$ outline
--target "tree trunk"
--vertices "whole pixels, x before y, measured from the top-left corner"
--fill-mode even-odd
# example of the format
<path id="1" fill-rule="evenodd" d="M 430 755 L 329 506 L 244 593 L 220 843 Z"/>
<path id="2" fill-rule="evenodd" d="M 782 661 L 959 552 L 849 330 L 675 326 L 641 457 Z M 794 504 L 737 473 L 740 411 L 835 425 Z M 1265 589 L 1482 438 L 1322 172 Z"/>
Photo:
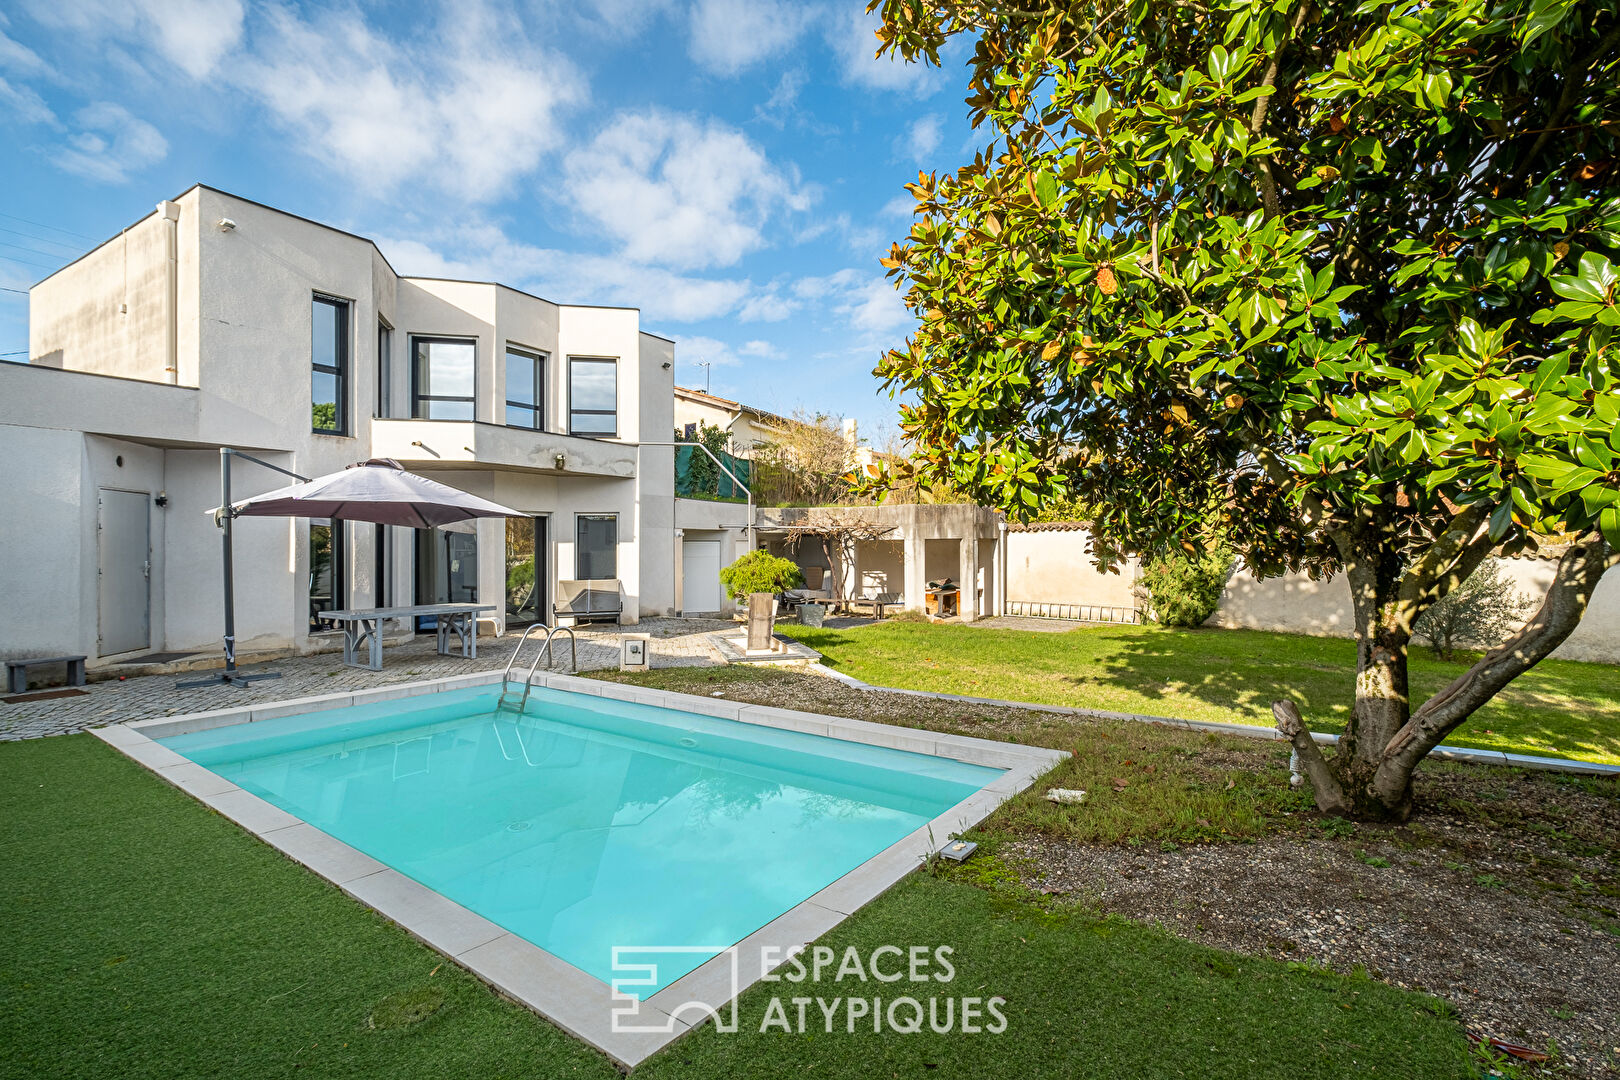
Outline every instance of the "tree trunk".
<path id="1" fill-rule="evenodd" d="M 1420 760 L 1512 680 L 1552 652 L 1577 626 L 1602 575 L 1620 559 L 1599 535 L 1571 545 L 1561 557 L 1553 582 L 1540 607 L 1522 629 L 1412 713 L 1407 690 L 1407 662 L 1411 623 L 1426 605 L 1442 597 L 1471 573 L 1490 550 L 1477 537 L 1441 550 L 1436 561 L 1424 560 L 1397 580 L 1383 570 L 1385 563 L 1350 544 L 1341 545 L 1351 586 L 1356 622 L 1357 654 L 1356 698 L 1352 715 L 1331 759 L 1323 755 L 1293 702 L 1279 701 L 1272 706 L 1278 729 L 1293 744 L 1321 811 L 1367 820 L 1405 821 L 1413 810 L 1413 774 Z"/>

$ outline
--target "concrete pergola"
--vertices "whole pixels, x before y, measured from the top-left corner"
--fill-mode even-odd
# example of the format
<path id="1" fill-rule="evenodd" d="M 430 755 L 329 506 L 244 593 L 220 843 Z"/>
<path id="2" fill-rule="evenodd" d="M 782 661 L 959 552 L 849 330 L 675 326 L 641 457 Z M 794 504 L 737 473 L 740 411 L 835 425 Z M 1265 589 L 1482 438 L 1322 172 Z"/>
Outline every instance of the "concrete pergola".
<path id="1" fill-rule="evenodd" d="M 797 551 L 782 550 L 786 536 L 797 528 L 857 519 L 884 529 L 881 539 L 858 541 L 849 560 L 832 559 L 847 564 L 826 567 L 836 578 L 838 595 L 851 598 L 886 592 L 902 592 L 906 609 L 923 611 L 927 581 L 948 577 L 961 586 L 959 616 L 965 621 L 1002 612 L 1005 576 L 1002 518 L 994 511 L 969 504 L 951 505 L 903 504 L 899 505 L 792 508 L 758 508 L 756 521 L 760 543 L 806 566 L 823 565 L 827 561 L 815 543 L 801 543 Z"/>

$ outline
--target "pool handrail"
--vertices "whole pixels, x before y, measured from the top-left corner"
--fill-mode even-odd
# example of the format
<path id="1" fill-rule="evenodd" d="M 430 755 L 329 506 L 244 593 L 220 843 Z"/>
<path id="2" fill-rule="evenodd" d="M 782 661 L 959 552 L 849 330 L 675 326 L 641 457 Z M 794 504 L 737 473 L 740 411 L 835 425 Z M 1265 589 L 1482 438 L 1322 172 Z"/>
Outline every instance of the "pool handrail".
<path id="1" fill-rule="evenodd" d="M 553 655 L 553 637 L 560 632 L 568 633 L 570 641 L 570 674 L 577 674 L 577 639 L 572 628 L 563 626 L 546 627 L 544 623 L 534 623 L 525 629 L 503 672 L 500 695 L 497 702 L 497 711 L 509 706 L 508 693 L 508 684 L 511 680 L 511 671 L 524 645 L 535 630 L 543 627 L 547 631 L 542 647 L 537 654 L 524 680 L 522 693 L 515 706 L 515 710 L 521 712 L 525 705 L 532 689 L 532 681 L 543 657 L 548 660 L 548 669 Z"/>

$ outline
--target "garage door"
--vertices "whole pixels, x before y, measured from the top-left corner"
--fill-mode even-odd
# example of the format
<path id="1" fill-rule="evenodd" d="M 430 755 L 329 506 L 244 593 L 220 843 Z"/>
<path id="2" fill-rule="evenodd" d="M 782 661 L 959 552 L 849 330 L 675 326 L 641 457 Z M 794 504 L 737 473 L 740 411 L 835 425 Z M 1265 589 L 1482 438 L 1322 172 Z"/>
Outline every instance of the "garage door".
<path id="1" fill-rule="evenodd" d="M 720 540 L 692 540 L 683 540 L 683 592 L 682 607 L 684 612 L 712 612 L 721 610 L 721 589 L 718 576 L 721 567 Z"/>

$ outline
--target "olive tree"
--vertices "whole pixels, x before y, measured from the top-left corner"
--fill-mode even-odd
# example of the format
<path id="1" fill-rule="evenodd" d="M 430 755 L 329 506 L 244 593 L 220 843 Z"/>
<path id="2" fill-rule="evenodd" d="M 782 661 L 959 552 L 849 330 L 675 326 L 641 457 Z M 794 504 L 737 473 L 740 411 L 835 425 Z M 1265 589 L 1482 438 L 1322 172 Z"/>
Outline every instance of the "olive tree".
<path id="1" fill-rule="evenodd" d="M 1614 346 L 1620 226 L 1616 0 L 1456 0 L 1441 4 L 1363 0 L 996 2 L 989 0 L 878 0 L 880 52 L 934 64 L 954 37 L 971 42 L 966 102 L 985 149 L 952 174 L 918 176 L 914 225 L 885 261 L 919 322 L 906 343 L 879 362 L 923 474 L 1023 518 L 1055 499 L 1077 499 L 1092 511 L 1099 561 L 1225 542 L 1261 577 L 1296 571 L 1349 577 L 1358 647 L 1353 710 L 1336 751 L 1324 756 L 1294 702 L 1273 706 L 1324 811 L 1392 820 L 1411 814 L 1413 767 L 1448 733 L 1570 635 L 1620 546 L 1620 378 Z M 1556 534 L 1566 541 L 1551 588 L 1525 627 L 1424 703 L 1409 701 L 1407 661 L 1413 622 L 1497 550 L 1513 554 Z"/>

